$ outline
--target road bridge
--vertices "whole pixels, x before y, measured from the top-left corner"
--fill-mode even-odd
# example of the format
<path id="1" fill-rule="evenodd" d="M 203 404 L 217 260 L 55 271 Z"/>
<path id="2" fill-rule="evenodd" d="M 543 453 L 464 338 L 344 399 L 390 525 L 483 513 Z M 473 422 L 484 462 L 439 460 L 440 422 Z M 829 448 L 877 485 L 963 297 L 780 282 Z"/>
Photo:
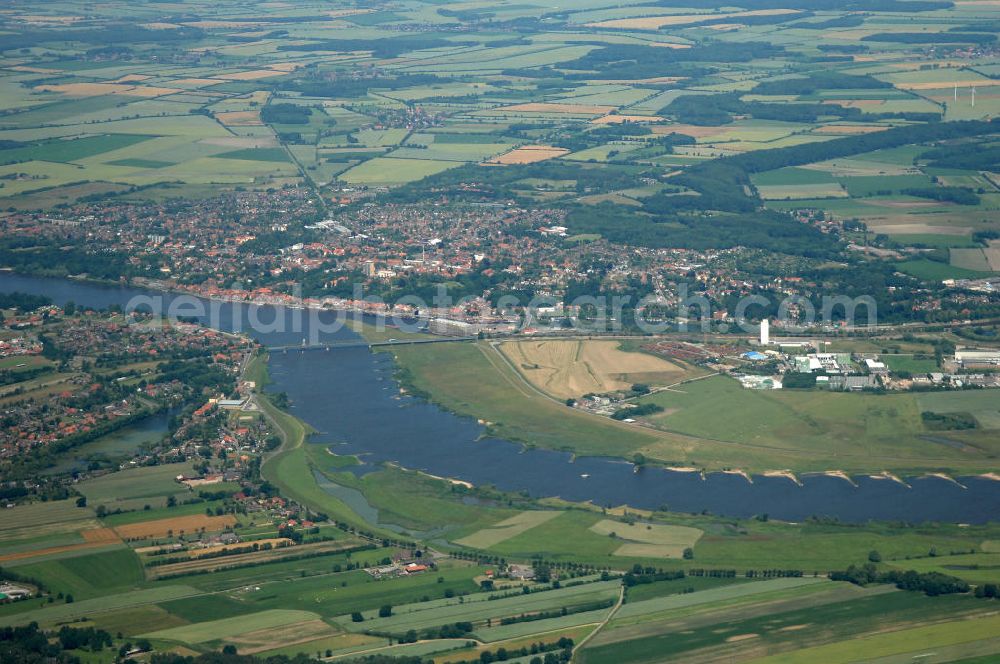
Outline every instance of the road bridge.
<path id="1" fill-rule="evenodd" d="M 418 339 L 390 339 L 383 341 L 353 341 L 309 344 L 304 342 L 299 345 L 284 345 L 267 347 L 268 352 L 285 352 L 297 350 L 302 351 L 315 351 L 320 350 L 325 351 L 355 348 L 373 348 L 389 346 L 466 342 L 476 341 L 478 337 L 440 337 L 442 338 Z"/>

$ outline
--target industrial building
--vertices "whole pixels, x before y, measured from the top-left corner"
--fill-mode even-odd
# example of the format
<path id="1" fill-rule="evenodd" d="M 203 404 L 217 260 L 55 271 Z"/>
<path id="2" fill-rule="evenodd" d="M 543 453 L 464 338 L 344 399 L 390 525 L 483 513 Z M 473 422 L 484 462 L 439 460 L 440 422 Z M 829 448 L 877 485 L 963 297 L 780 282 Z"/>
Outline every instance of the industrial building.
<path id="1" fill-rule="evenodd" d="M 961 349 L 954 352 L 954 361 L 963 368 L 974 367 L 1000 366 L 1000 349 Z"/>

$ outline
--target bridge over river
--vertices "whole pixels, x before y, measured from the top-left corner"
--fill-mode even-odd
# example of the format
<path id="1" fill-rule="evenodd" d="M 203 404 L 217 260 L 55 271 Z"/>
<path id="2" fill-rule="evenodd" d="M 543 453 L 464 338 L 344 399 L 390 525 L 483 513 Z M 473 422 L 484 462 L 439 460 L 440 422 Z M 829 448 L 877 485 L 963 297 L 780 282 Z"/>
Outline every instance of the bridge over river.
<path id="1" fill-rule="evenodd" d="M 286 352 L 295 350 L 304 351 L 313 351 L 320 350 L 324 351 L 363 347 L 372 348 L 388 346 L 467 342 L 476 341 L 478 337 L 442 337 L 427 339 L 390 339 L 383 341 L 366 341 L 362 340 L 345 342 L 308 344 L 304 339 L 301 345 L 294 345 L 270 346 L 266 348 L 270 352 Z"/>

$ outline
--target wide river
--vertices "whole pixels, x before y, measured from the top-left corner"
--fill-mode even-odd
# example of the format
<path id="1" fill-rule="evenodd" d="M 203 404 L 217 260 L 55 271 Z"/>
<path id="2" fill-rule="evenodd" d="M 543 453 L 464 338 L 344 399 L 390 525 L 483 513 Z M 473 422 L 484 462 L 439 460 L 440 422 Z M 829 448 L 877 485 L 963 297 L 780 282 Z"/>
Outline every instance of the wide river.
<path id="1" fill-rule="evenodd" d="M 394 365 L 391 356 L 358 347 L 330 351 L 314 350 L 271 353 L 271 390 L 288 392 L 294 414 L 319 431 L 310 442 L 327 446 L 339 454 L 356 454 L 364 461 L 361 473 L 391 461 L 410 469 L 510 491 L 524 491 L 535 497 L 554 496 L 606 506 L 628 505 L 640 508 L 655 508 L 665 505 L 676 511 L 712 513 L 743 517 L 766 513 L 775 518 L 796 521 L 815 516 L 835 517 L 848 523 L 874 519 L 979 523 L 1000 518 L 1000 482 L 974 477 L 960 477 L 957 483 L 935 477 L 908 478 L 909 487 L 894 481 L 860 476 L 852 482 L 823 475 L 804 475 L 801 486 L 785 478 L 755 476 L 752 483 L 737 475 L 684 473 L 648 467 L 636 474 L 631 463 L 607 458 L 572 458 L 566 453 L 536 449 L 483 435 L 483 428 L 473 419 L 456 416 L 420 399 L 402 395 L 393 379 Z M 216 302 L 213 316 L 202 319 L 225 331 L 245 331 L 269 346 L 296 345 L 320 324 L 329 325 L 337 314 Z M 113 303 L 125 307 L 137 297 L 161 298 L 166 304 L 176 300 L 176 296 L 135 289 L 0 273 L 0 291 L 45 294 L 59 305 L 71 300 L 81 305 L 105 308 Z M 359 340 L 352 331 L 342 327 L 339 331 L 318 333 L 321 341 Z M 270 331 L 252 331 L 249 321 L 269 324 Z M 197 315 L 190 308 L 181 315 Z"/>

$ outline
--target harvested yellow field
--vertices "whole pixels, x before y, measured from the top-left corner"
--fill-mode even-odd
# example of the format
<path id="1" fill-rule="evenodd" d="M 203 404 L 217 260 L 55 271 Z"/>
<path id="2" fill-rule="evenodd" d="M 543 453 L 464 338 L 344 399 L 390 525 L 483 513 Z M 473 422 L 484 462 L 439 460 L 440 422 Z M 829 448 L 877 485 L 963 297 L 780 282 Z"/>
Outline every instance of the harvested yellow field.
<path id="1" fill-rule="evenodd" d="M 617 19 L 585 24 L 588 27 L 618 29 L 627 29 L 654 30 L 666 26 L 688 25 L 716 19 L 736 19 L 744 17 L 782 15 L 800 13 L 800 10 L 792 9 L 765 9 L 740 12 L 709 14 L 680 14 Z"/>
<path id="2" fill-rule="evenodd" d="M 80 533 L 86 543 L 98 543 L 102 544 L 118 542 L 120 539 L 113 529 L 104 527 L 80 531 Z"/>
<path id="3" fill-rule="evenodd" d="M 152 77 L 147 75 L 137 74 L 127 74 L 112 82 L 115 83 L 119 83 L 140 82 L 148 79 Z"/>
<path id="4" fill-rule="evenodd" d="M 29 550 L 0 555 L 0 562 L 6 562 L 64 553 L 72 551 L 101 547 L 121 542 L 120 538 L 110 528 L 93 528 L 86 530 L 81 530 L 80 535 L 84 538 L 84 543 L 73 544 Z"/>
<path id="5" fill-rule="evenodd" d="M 150 23 L 141 24 L 141 27 L 152 30 L 166 30 L 179 29 L 181 26 L 177 24 L 162 22 L 152 22 Z"/>
<path id="6" fill-rule="evenodd" d="M 226 126 L 260 126 L 264 124 L 261 119 L 258 111 L 232 111 L 228 112 L 219 112 L 215 114 L 216 119 L 222 124 Z"/>
<path id="7" fill-rule="evenodd" d="M 498 156 L 491 160 L 492 163 L 509 165 L 510 164 L 527 164 L 539 162 L 561 156 L 570 152 L 567 149 L 541 145 L 534 145 L 532 146 L 523 146 Z"/>
<path id="8" fill-rule="evenodd" d="M 612 124 L 619 124 L 628 122 L 637 123 L 652 123 L 664 121 L 662 117 L 658 116 L 627 115 L 607 115 L 591 120 L 591 123 L 603 125 Z"/>
<path id="9" fill-rule="evenodd" d="M 253 92 L 246 96 L 236 98 L 239 100 L 246 100 L 252 103 L 265 104 L 268 100 L 271 93 L 266 90 L 259 90 Z"/>
<path id="10" fill-rule="evenodd" d="M 129 89 L 130 86 L 122 86 L 109 83 L 75 83 L 73 84 L 49 84 L 36 86 L 33 90 L 45 92 L 56 92 L 72 96 L 96 96 L 108 94 L 121 94 L 122 90 Z"/>
<path id="11" fill-rule="evenodd" d="M 521 512 L 521 513 L 455 541 L 455 543 L 465 546 L 483 549 L 488 548 L 529 530 L 559 516 L 561 512 L 557 510 L 535 510 Z"/>
<path id="12" fill-rule="evenodd" d="M 924 223 L 918 223 L 919 218 L 915 215 L 902 215 L 895 217 L 882 217 L 872 222 L 867 224 L 872 232 L 889 235 L 935 234 L 946 235 L 968 235 L 972 229 L 953 226 L 947 226 Z"/>
<path id="13" fill-rule="evenodd" d="M 87 542 L 84 543 L 45 548 L 0 555 L 0 562 L 5 563 L 14 561 L 61 554 L 73 551 L 90 549 L 104 546 L 112 542 L 105 542 L 93 543 Z"/>
<path id="14" fill-rule="evenodd" d="M 637 523 L 631 524 L 610 520 L 603 520 L 591 526 L 590 530 L 600 535 L 607 536 L 614 534 L 615 538 L 626 541 L 612 555 L 632 557 L 658 557 L 681 558 L 685 548 L 693 547 L 704 533 L 700 529 L 683 526 Z"/>
<path id="15" fill-rule="evenodd" d="M 12 71 L 43 74 L 56 74 L 61 73 L 61 70 L 39 67 L 24 65 L 14 65 L 6 68 Z"/>
<path id="16" fill-rule="evenodd" d="M 143 539 L 169 536 L 171 534 L 177 535 L 183 532 L 189 534 L 197 532 L 203 529 L 209 532 L 220 531 L 235 524 L 236 520 L 233 515 L 209 516 L 201 514 L 175 517 L 119 526 L 114 529 L 117 534 L 124 539 L 129 540 Z"/>
<path id="17" fill-rule="evenodd" d="M 616 109 L 614 106 L 593 105 L 560 103 L 550 103 L 541 102 L 537 103 L 526 103 L 505 107 L 499 110 L 510 112 L 551 113 L 555 113 L 585 115 L 605 115 Z"/>
<path id="18" fill-rule="evenodd" d="M 83 16 L 77 16 L 55 15 L 51 16 L 47 15 L 21 15 L 17 18 L 26 23 L 37 24 L 42 25 L 46 24 L 59 25 L 68 25 L 82 20 Z"/>
<path id="19" fill-rule="evenodd" d="M 302 66 L 298 63 L 290 62 L 286 62 L 284 63 L 277 63 L 269 65 L 269 69 L 277 71 L 286 72 L 291 72 L 297 70 Z"/>
<path id="20" fill-rule="evenodd" d="M 500 345 L 501 350 L 524 377 L 538 388 L 560 399 L 576 398 L 588 393 L 602 393 L 628 389 L 635 383 L 668 383 L 681 379 L 685 369 L 664 359 L 643 353 L 622 351 L 615 340 L 565 340 L 561 339 L 508 342 Z"/>
<path id="21" fill-rule="evenodd" d="M 253 654 L 274 648 L 279 643 L 284 647 L 300 644 L 326 637 L 332 637 L 337 635 L 338 631 L 319 619 L 315 619 L 295 624 L 257 630 L 226 639 L 230 643 L 238 646 L 238 651 L 243 654 Z"/>
<path id="22" fill-rule="evenodd" d="M 983 87 L 990 87 L 1000 85 L 1000 80 L 992 79 L 967 79 L 958 81 L 944 82 L 940 81 L 934 82 L 904 82 L 894 83 L 897 88 L 905 90 L 922 90 L 945 89 L 952 89 L 956 86 L 960 88 Z"/>

